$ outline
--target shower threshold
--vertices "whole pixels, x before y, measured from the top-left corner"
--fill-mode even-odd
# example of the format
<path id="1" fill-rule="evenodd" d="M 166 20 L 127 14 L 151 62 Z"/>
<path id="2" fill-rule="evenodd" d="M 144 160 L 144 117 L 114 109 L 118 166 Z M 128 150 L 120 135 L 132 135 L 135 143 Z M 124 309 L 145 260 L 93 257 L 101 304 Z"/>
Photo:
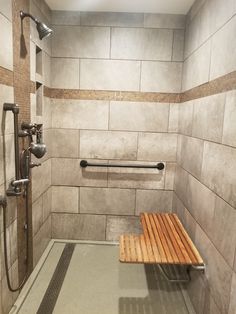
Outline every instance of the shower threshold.
<path id="1" fill-rule="evenodd" d="M 30 313 L 47 314 L 51 313 L 60 314 L 64 313 L 77 314 L 147 314 L 145 313 L 156 314 L 195 314 L 185 291 L 177 284 L 171 284 L 167 282 L 153 265 L 133 264 L 123 264 L 119 262 L 119 248 L 117 243 L 78 241 L 50 240 L 51 241 L 20 294 L 13 307 L 10 314 L 26 314 Z"/>

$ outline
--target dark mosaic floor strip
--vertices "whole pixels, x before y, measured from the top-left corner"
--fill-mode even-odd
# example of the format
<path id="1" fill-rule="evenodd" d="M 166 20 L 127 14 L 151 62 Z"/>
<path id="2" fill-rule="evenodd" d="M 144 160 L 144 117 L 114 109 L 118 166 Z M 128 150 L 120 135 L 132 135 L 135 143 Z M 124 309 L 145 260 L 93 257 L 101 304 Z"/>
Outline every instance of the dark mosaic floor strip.
<path id="1" fill-rule="evenodd" d="M 50 314 L 52 313 L 56 303 L 67 271 L 74 251 L 75 245 L 74 243 L 70 243 L 66 244 L 55 270 L 48 287 L 42 300 L 38 310 L 36 314 Z"/>

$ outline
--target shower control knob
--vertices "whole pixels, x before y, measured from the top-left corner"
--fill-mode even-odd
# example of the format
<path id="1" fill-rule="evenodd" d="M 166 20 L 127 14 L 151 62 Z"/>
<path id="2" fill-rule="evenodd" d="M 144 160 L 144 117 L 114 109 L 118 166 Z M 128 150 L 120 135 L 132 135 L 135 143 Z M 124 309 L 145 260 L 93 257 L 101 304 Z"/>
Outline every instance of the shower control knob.
<path id="1" fill-rule="evenodd" d="M 31 162 L 30 164 L 30 168 L 38 167 L 41 166 L 41 163 L 39 163 Z"/>

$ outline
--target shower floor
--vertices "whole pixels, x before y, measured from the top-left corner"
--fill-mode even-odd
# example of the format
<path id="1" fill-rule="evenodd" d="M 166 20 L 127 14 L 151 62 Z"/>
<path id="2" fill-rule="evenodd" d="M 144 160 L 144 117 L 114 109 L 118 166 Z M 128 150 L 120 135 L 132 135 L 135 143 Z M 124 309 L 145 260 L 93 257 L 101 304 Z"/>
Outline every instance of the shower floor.
<path id="1" fill-rule="evenodd" d="M 54 242 L 51 246 L 46 257 L 42 263 L 37 274 L 28 286 L 27 292 L 22 291 L 18 302 L 11 312 L 24 314 L 41 313 L 47 314 L 51 313 L 62 314 L 68 313 L 87 314 L 178 314 L 193 313 L 183 295 L 181 290 L 177 284 L 169 284 L 156 269 L 152 265 L 132 264 L 123 264 L 118 261 L 119 248 L 117 245 L 94 243 L 82 243 Z"/>

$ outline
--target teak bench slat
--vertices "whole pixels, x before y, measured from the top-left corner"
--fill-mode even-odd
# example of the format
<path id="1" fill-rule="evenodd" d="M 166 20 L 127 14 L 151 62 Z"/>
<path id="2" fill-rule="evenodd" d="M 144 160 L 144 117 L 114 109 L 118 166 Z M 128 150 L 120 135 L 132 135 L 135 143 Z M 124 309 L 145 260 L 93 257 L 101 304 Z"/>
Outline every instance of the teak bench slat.
<path id="1" fill-rule="evenodd" d="M 184 265 L 205 265 L 199 253 L 181 223 L 176 214 L 168 213 L 142 213 L 140 217 L 143 230 L 143 234 L 139 235 L 120 235 L 120 261 L 127 263 L 175 264 Z"/>

